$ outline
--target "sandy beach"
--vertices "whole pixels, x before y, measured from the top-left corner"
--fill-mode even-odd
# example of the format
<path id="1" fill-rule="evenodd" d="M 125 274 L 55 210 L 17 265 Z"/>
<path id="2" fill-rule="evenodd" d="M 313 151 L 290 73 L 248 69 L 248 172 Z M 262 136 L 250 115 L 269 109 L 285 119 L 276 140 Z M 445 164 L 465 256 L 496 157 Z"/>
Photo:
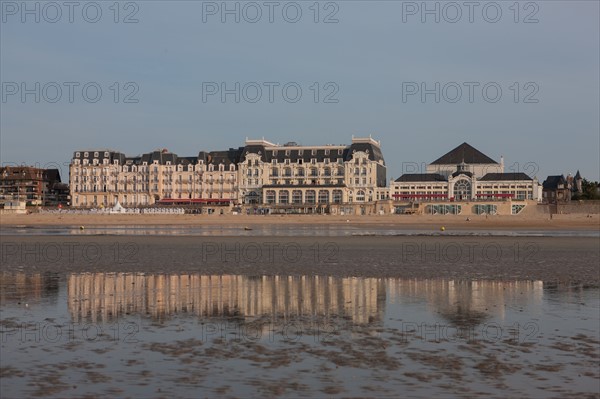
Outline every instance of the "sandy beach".
<path id="1" fill-rule="evenodd" d="M 24 215 L 0 215 L 0 227 L 29 226 L 165 226 L 187 226 L 218 225 L 241 226 L 284 224 L 294 225 L 298 224 L 337 225 L 344 224 L 362 226 L 380 226 L 413 229 L 439 229 L 442 225 L 447 229 L 458 229 L 462 230 L 475 229 L 496 229 L 500 230 L 521 229 L 556 230 L 600 230 L 600 214 L 570 214 L 549 215 L 513 216 L 476 216 L 467 221 L 465 216 L 455 215 L 405 215 L 359 216 L 307 215 L 138 215 L 117 215 L 40 214 L 35 213 Z"/>

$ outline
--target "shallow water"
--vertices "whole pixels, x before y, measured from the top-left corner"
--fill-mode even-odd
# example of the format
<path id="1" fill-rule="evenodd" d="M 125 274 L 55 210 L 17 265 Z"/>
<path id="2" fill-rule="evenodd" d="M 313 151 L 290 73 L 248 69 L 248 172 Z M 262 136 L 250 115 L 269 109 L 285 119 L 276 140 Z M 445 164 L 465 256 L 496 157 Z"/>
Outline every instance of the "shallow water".
<path id="1" fill-rule="evenodd" d="M 276 224 L 252 225 L 252 227 L 215 225 L 206 224 L 201 226 L 150 226 L 146 225 L 108 226 L 92 226 L 82 229 L 78 226 L 18 226 L 4 227 L 0 228 L 0 234 L 13 236 L 26 235 L 58 236 L 73 235 L 92 236 L 97 235 L 120 236 L 254 236 L 318 236 L 327 237 L 362 236 L 461 236 L 532 237 L 600 237 L 599 230 L 496 230 L 475 229 L 471 230 L 464 228 L 441 231 L 437 228 L 425 227 L 421 229 L 408 229 L 390 228 L 386 226 L 327 225 L 303 224 L 284 225 Z"/>
<path id="2" fill-rule="evenodd" d="M 106 273 L 42 274 L 6 273 L 0 275 L 1 342 L 0 373 L 2 380 L 0 397 L 113 395 L 125 397 L 270 396 L 388 396 L 472 396 L 565 397 L 584 393 L 598 395 L 599 323 L 600 299 L 598 290 L 547 284 L 537 281 L 481 281 L 322 277 L 312 276 L 259 276 L 180 274 Z"/>

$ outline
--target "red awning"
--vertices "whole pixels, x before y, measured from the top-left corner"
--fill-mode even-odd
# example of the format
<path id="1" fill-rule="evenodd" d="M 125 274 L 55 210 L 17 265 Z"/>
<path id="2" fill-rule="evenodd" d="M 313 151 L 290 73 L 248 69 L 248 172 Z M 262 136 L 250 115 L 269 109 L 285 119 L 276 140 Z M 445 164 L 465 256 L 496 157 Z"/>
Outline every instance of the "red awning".
<path id="1" fill-rule="evenodd" d="M 486 196 L 495 197 L 513 197 L 514 195 L 515 194 L 507 193 L 498 193 L 494 194 L 476 194 L 477 197 L 488 197 Z"/>
<path id="2" fill-rule="evenodd" d="M 392 196 L 396 198 L 436 198 L 447 197 L 447 194 L 393 194 Z"/>

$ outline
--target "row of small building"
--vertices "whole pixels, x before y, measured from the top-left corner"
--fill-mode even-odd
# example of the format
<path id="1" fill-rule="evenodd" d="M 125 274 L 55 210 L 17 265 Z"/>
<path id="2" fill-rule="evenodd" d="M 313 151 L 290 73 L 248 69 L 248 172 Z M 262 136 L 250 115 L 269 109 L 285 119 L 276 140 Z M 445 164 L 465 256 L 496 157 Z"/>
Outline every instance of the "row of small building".
<path id="1" fill-rule="evenodd" d="M 28 167 L 5 167 L 0 169 L 0 200 L 21 199 L 32 205 L 51 206 L 61 204 L 79 208 L 111 207 L 118 203 L 126 207 L 141 207 L 157 205 L 173 205 L 195 207 L 245 206 L 259 208 L 270 213 L 331 213 L 350 214 L 414 212 L 422 204 L 427 204 L 431 213 L 460 213 L 452 203 L 477 202 L 481 213 L 489 212 L 484 203 L 513 202 L 520 204 L 569 200 L 573 191 L 581 190 L 581 176 L 549 176 L 542 185 L 533 177 L 521 172 L 505 172 L 503 157 L 499 163 L 465 142 L 426 166 L 426 173 L 408 173 L 388 182 L 381 143 L 371 138 L 353 138 L 350 145 L 302 146 L 292 142 L 281 145 L 263 140 L 246 140 L 244 146 L 223 151 L 199 152 L 197 156 L 181 157 L 165 149 L 133 157 L 111 150 L 83 150 L 74 152 L 69 171 L 69 185 L 62 183 L 57 169 L 40 169 Z"/>

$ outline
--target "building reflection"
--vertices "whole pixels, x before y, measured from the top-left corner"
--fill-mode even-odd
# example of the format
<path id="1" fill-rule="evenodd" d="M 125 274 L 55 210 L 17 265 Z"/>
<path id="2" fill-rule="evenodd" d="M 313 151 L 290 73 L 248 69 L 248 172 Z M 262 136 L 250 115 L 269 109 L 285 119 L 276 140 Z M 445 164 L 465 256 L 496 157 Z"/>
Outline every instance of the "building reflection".
<path id="1" fill-rule="evenodd" d="M 85 273 L 69 275 L 68 280 L 68 308 L 74 320 L 86 319 L 107 321 L 124 314 L 131 313 L 145 314 L 159 320 L 176 313 L 192 313 L 204 318 L 223 317 L 253 318 L 267 316 L 285 319 L 299 317 L 342 317 L 358 324 L 382 320 L 386 300 L 384 280 L 375 278 L 340 278 L 316 276 L 263 276 L 257 277 L 230 275 L 168 274 L 125 274 Z"/>
<path id="2" fill-rule="evenodd" d="M 531 281 L 447 280 L 435 279 L 427 280 L 409 279 L 394 279 L 389 282 L 389 296 L 393 302 L 407 296 L 424 298 L 430 310 L 438 313 L 451 324 L 457 327 L 473 327 L 481 323 L 488 317 L 492 315 L 500 319 L 505 319 L 505 304 L 511 304 L 511 306 L 539 306 L 542 302 L 544 291 L 544 283 L 540 281 Z"/>
<path id="3" fill-rule="evenodd" d="M 3 305 L 22 302 L 34 302 L 43 298 L 57 298 L 59 290 L 59 276 L 53 273 L 35 273 L 31 274 L 21 273 L 0 273 L 0 305 Z"/>

